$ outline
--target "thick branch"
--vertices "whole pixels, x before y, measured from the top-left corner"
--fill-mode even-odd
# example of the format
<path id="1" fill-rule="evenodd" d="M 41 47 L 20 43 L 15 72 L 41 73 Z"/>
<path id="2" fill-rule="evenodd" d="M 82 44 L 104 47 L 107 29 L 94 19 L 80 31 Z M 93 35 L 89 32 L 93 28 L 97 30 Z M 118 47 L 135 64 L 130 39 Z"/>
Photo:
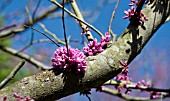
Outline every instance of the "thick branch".
<path id="1" fill-rule="evenodd" d="M 77 92 L 87 90 L 87 89 L 97 87 L 101 85 L 108 80 L 112 78 L 121 72 L 122 67 L 119 62 L 122 61 L 128 61 L 129 64 L 139 53 L 152 36 L 165 21 L 168 16 L 170 12 L 170 1 L 168 0 L 155 0 L 160 3 L 153 2 L 153 4 L 149 5 L 147 5 L 143 12 L 149 19 L 149 21 L 145 22 L 143 27 L 131 24 L 129 24 L 129 25 L 125 31 L 113 45 L 101 53 L 93 57 L 88 57 L 87 60 L 88 68 L 87 68 L 84 76 L 80 79 L 78 79 L 77 75 L 72 75 L 67 77 L 67 79 L 62 78 L 62 75 L 57 75 L 57 77 L 53 71 L 45 71 L 29 77 L 27 77 L 5 88 L 0 91 L 0 96 L 8 96 L 8 99 L 13 100 L 12 93 L 15 92 L 19 93 L 21 95 L 25 96 L 29 95 L 32 98 L 38 101 L 50 101 L 54 99 L 59 99 L 66 96 L 73 94 Z"/>

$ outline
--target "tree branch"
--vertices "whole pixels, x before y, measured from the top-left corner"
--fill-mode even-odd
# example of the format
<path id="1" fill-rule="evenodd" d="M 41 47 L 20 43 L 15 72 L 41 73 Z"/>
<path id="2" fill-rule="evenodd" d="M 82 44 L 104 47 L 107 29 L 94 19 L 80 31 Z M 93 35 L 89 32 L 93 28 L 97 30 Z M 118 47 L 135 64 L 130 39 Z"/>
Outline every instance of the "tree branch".
<path id="1" fill-rule="evenodd" d="M 31 21 L 29 21 L 27 22 L 22 25 L 18 26 L 20 28 L 17 28 L 13 29 L 15 28 L 10 29 L 0 32 L 0 38 L 3 38 L 8 36 L 17 34 L 18 33 L 25 31 L 27 28 L 23 26 L 25 25 L 29 26 L 33 25 L 29 22 Z M 33 20 L 34 23 L 32 24 L 34 24 L 39 21 L 44 19 L 45 18 L 50 14 L 53 12 L 54 12 L 60 7 L 54 5 L 50 6 L 46 11 L 44 11 L 38 16 L 34 19 Z M 67 3 L 69 2 L 64 2 Z"/>
<path id="2" fill-rule="evenodd" d="M 23 79 L 20 81 L 14 83 L 14 84 L 4 88 L 0 91 L 0 95 L 3 96 L 8 96 L 8 99 L 13 100 L 13 99 L 12 95 L 14 91 L 21 95 L 25 96 L 29 95 L 31 98 L 36 100 L 37 101 L 47 101 L 59 99 L 66 96 L 82 91 L 87 90 L 91 88 L 96 88 L 100 86 L 105 82 L 109 80 L 115 76 L 119 73 L 120 73 L 123 67 L 121 66 L 120 61 L 128 61 L 128 64 L 139 54 L 145 45 L 153 35 L 160 27 L 165 21 L 169 15 L 170 11 L 170 1 L 168 0 L 156 0 L 151 4 L 146 6 L 142 12 L 145 14 L 148 19 L 149 17 L 149 21 L 145 22 L 143 27 L 135 25 L 134 26 L 131 22 L 129 25 L 122 35 L 119 37 L 117 41 L 108 48 L 101 53 L 95 56 L 94 55 L 92 60 L 91 57 L 87 57 L 86 61 L 88 66 L 86 70 L 85 74 L 82 78 L 78 78 L 77 75 L 68 75 L 67 79 L 63 79 L 62 74 L 58 75 L 55 75 L 55 72 L 51 70 L 49 71 L 41 72 L 32 76 L 27 77 Z M 161 2 L 162 3 L 157 3 L 157 2 Z"/>
<path id="3" fill-rule="evenodd" d="M 92 29 L 102 37 L 103 37 L 102 33 L 94 27 L 83 20 L 75 15 L 65 8 L 63 9 L 72 17 L 83 23 Z M 52 2 L 58 6 L 58 7 L 63 8 L 62 5 L 61 5 L 55 0 L 51 0 L 51 2 Z"/>
<path id="4" fill-rule="evenodd" d="M 105 81 L 104 85 L 115 85 L 113 86 L 120 85 L 125 85 L 126 83 L 126 87 L 131 89 L 135 89 L 143 91 L 148 91 L 161 92 L 169 93 L 170 91 L 170 89 L 162 89 L 158 88 L 148 87 L 143 85 L 137 86 L 136 83 L 130 82 L 127 84 L 127 81 L 124 81 L 118 82 L 114 80 L 110 80 L 106 82 Z"/>
<path id="5" fill-rule="evenodd" d="M 21 68 L 25 63 L 25 60 L 22 60 L 13 70 L 8 76 L 8 77 L 3 80 L 0 84 L 0 89 L 2 89 L 9 81 L 13 79 L 13 78 L 16 74 Z"/>
<path id="6" fill-rule="evenodd" d="M 0 50 L 1 50 L 14 56 L 18 57 L 22 59 L 24 59 L 28 62 L 35 66 L 35 67 L 39 68 L 43 70 L 50 69 L 51 67 L 45 65 L 40 62 L 32 57 L 29 56 L 29 55 L 22 53 L 18 52 L 15 50 L 11 48 L 3 46 L 0 45 Z"/>
<path id="7" fill-rule="evenodd" d="M 138 97 L 134 97 L 123 93 L 119 92 L 116 90 L 111 89 L 106 87 L 102 87 L 102 92 L 104 92 L 111 95 L 117 96 L 127 101 L 150 101 L 151 99 L 150 98 Z"/>

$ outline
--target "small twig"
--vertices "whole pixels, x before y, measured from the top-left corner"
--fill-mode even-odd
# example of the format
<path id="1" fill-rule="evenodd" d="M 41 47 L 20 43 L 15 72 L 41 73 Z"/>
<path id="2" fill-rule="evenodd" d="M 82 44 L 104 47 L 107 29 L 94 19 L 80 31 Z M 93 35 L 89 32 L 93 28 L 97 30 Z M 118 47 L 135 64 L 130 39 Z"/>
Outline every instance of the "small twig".
<path id="1" fill-rule="evenodd" d="M 57 42 L 56 42 L 44 33 L 39 30 L 36 29 L 31 26 L 24 25 L 25 27 L 29 27 L 34 30 L 42 34 L 54 43 L 59 47 L 60 47 Z"/>
<path id="2" fill-rule="evenodd" d="M 29 22 L 32 26 L 33 22 L 33 21 L 28 7 L 27 6 L 25 7 L 26 13 L 29 19 Z"/>
<path id="3" fill-rule="evenodd" d="M 18 51 L 18 52 L 22 52 L 28 48 L 32 45 L 39 43 L 46 42 L 50 42 L 48 41 L 52 42 L 48 39 L 39 39 L 41 40 L 36 40 L 26 45 L 25 47 Z"/>
<path id="4" fill-rule="evenodd" d="M 42 69 L 43 70 L 50 69 L 53 67 L 50 67 L 46 65 L 45 65 L 34 58 L 26 54 L 22 53 L 19 52 L 11 48 L 3 46 L 0 45 L 0 50 L 1 50 L 14 56 L 18 57 L 22 59 L 24 59 L 31 64 L 38 68 Z"/>
<path id="5" fill-rule="evenodd" d="M 113 19 L 115 16 L 116 11 L 119 4 L 120 0 L 118 0 L 116 5 L 112 13 L 112 15 L 110 19 L 110 22 L 108 28 L 110 34 L 110 32 L 111 28 Z"/>
<path id="6" fill-rule="evenodd" d="M 28 7 L 27 6 L 25 7 L 27 15 L 29 19 L 29 21 L 32 27 L 33 21 L 33 16 L 32 18 Z M 31 38 L 29 44 L 25 47 L 18 52 L 20 52 L 24 51 L 26 48 L 27 50 L 27 46 L 32 44 L 32 43 L 34 39 L 34 30 L 31 30 Z"/>
<path id="7" fill-rule="evenodd" d="M 44 31 L 45 32 L 54 38 L 58 43 L 59 44 L 61 44 L 66 45 L 64 41 L 60 40 L 55 34 L 51 32 L 46 28 L 44 24 L 40 23 L 38 23 L 42 28 Z"/>
<path id="8" fill-rule="evenodd" d="M 111 89 L 106 87 L 102 87 L 102 92 L 108 93 L 108 94 L 112 95 L 117 96 L 126 100 L 127 101 L 150 101 L 151 99 L 150 98 L 138 97 L 133 97 L 120 92 L 119 92 L 116 90 Z"/>
<path id="9" fill-rule="evenodd" d="M 114 80 L 110 80 L 106 82 L 105 81 L 104 85 L 115 85 L 113 86 L 117 85 L 115 86 L 120 85 L 125 85 L 126 83 L 126 87 L 132 89 L 138 89 L 144 91 L 151 91 L 160 92 L 164 92 L 169 93 L 170 91 L 170 89 L 163 89 L 157 88 L 149 87 L 142 85 L 138 86 L 140 87 L 136 86 L 136 83 L 130 82 L 127 83 L 127 81 L 124 81 L 118 82 Z"/>
<path id="10" fill-rule="evenodd" d="M 27 22 L 26 22 L 18 28 L 14 29 L 12 29 L 6 30 L 0 33 L 0 38 L 3 38 L 8 36 L 17 34 L 26 30 L 27 28 L 23 26 L 26 25 L 31 25 L 29 21 Z M 48 7 L 48 9 L 42 12 L 42 13 L 35 17 L 34 21 L 33 22 L 35 23 L 45 18 L 51 14 L 52 13 L 56 11 L 59 7 L 57 6 L 51 5 L 53 6 Z M 69 2 L 64 2 L 67 3 Z"/>
<path id="11" fill-rule="evenodd" d="M 62 5 L 63 9 L 62 7 L 62 22 L 64 33 L 64 37 L 66 45 L 67 51 L 67 56 L 69 57 L 68 42 L 67 43 L 66 30 L 65 25 L 64 12 L 64 3 Z M 64 2 L 64 0 L 62 1 Z"/>
<path id="12" fill-rule="evenodd" d="M 71 36 L 69 35 L 67 39 L 67 40 L 68 46 L 70 41 Z"/>
<path id="13" fill-rule="evenodd" d="M 8 26 L 2 27 L 0 28 L 0 32 L 6 30 L 10 29 L 11 28 L 16 27 L 16 24 L 13 24 Z"/>
<path id="14" fill-rule="evenodd" d="M 84 20 L 84 19 L 79 9 L 75 0 L 70 0 L 70 3 L 77 17 L 81 19 L 83 22 Z M 88 28 L 87 26 L 87 29 L 85 26 L 87 25 L 83 24 L 85 23 L 79 22 L 80 26 L 82 29 L 82 30 L 86 30 L 88 31 L 84 31 L 86 36 L 89 41 L 93 40 L 93 37 L 91 33 Z M 83 26 L 85 27 L 86 29 L 83 29 Z"/>
<path id="15" fill-rule="evenodd" d="M 83 23 L 92 29 L 102 37 L 103 37 L 103 34 L 101 32 L 91 25 L 79 18 L 75 15 L 65 8 L 63 9 L 72 17 Z M 56 5 L 61 8 L 63 8 L 62 5 L 60 5 L 57 1 L 53 0 L 49 0 Z"/>
<path id="16" fill-rule="evenodd" d="M 112 13 L 112 15 L 110 19 L 110 22 L 108 28 L 108 33 L 111 34 L 115 42 L 116 38 L 116 34 L 113 33 L 111 29 L 113 19 L 115 16 L 116 11 L 119 4 L 120 0 L 118 0 L 116 5 Z"/>
<path id="17" fill-rule="evenodd" d="M 16 74 L 21 68 L 25 63 L 25 60 L 22 60 L 13 70 L 8 76 L 8 77 L 5 78 L 0 84 L 0 89 L 2 89 L 9 81 L 13 79 Z"/>

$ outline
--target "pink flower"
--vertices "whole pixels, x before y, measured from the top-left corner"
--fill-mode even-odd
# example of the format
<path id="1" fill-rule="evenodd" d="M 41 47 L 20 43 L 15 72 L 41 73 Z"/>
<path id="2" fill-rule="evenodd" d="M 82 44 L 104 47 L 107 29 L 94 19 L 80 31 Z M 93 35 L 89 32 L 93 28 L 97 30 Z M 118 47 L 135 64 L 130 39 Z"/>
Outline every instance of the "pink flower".
<path id="1" fill-rule="evenodd" d="M 90 42 L 87 46 L 83 47 L 83 52 L 88 56 L 92 56 L 97 54 L 98 53 L 102 52 L 103 51 L 102 46 L 102 44 L 97 42 L 97 39 L 92 40 L 94 41 L 90 41 Z"/>
<path id="2" fill-rule="evenodd" d="M 80 50 L 69 47 L 68 48 L 68 54 L 67 52 L 67 48 L 65 47 L 60 47 L 57 49 L 56 50 L 53 56 L 52 57 L 53 68 L 59 70 L 60 72 L 67 73 L 69 72 L 70 73 L 76 74 L 81 73 L 85 73 L 85 69 L 87 66 L 87 64 L 85 60 L 86 56 L 82 53 L 84 52 L 80 52 Z"/>
<path id="3" fill-rule="evenodd" d="M 148 18 L 140 11 L 141 12 L 137 12 L 135 7 L 138 5 L 139 1 L 140 0 L 131 0 L 131 3 L 128 5 L 131 6 L 131 9 L 126 10 L 128 11 L 125 10 L 124 12 L 125 16 L 122 18 L 125 19 L 129 18 L 129 20 L 134 22 L 139 21 L 137 23 L 141 24 L 142 26 L 144 24 L 144 20 L 147 21 L 148 21 Z M 146 1 L 145 2 L 146 4 Z"/>
<path id="4" fill-rule="evenodd" d="M 103 50 L 107 48 L 107 44 L 109 43 L 110 39 L 110 34 L 106 33 L 105 32 L 105 37 L 101 39 L 101 42 L 97 42 L 97 39 L 95 39 L 92 41 L 90 41 L 88 45 L 84 47 L 83 48 L 83 52 L 88 56 L 92 56 L 98 54 L 96 53 L 101 53 Z"/>
<path id="5" fill-rule="evenodd" d="M 32 99 L 28 96 L 25 98 L 22 96 L 21 96 L 15 92 L 13 95 L 15 97 L 16 101 L 35 101 Z"/>
<path id="6" fill-rule="evenodd" d="M 133 5 L 130 10 L 129 8 L 128 11 L 123 11 L 125 12 L 123 13 L 127 15 L 123 17 L 124 19 L 129 18 L 129 19 L 133 17 L 136 10 Z"/>
<path id="7" fill-rule="evenodd" d="M 135 0 L 131 0 L 131 4 L 130 2 L 129 6 L 135 6 L 133 5 L 137 2 Z"/>

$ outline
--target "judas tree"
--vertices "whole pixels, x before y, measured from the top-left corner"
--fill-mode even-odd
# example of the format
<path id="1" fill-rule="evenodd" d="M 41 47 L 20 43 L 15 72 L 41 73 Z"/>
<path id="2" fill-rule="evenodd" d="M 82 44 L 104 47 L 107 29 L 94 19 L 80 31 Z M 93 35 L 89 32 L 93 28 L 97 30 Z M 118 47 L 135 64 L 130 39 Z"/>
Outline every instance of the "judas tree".
<path id="1" fill-rule="evenodd" d="M 10 101 L 15 99 L 21 101 L 33 101 L 31 100 L 40 101 L 47 101 L 56 100 L 78 92 L 81 94 L 85 95 L 89 98 L 90 91 L 93 87 L 99 92 L 107 93 L 112 95 L 120 97 L 126 100 L 149 100 L 154 99 L 165 98 L 170 96 L 170 90 L 168 89 L 155 88 L 149 83 L 143 80 L 135 83 L 128 75 L 129 69 L 130 67 L 128 66 L 142 50 L 147 43 L 158 29 L 165 23 L 169 21 L 170 7 L 170 0 L 129 0 L 129 9 L 124 11 L 125 16 L 119 17 L 119 19 L 129 19 L 129 24 L 122 34 L 115 40 L 115 35 L 111 29 L 112 21 L 115 16 L 117 9 L 119 5 L 120 0 L 117 0 L 117 3 L 113 11 L 108 29 L 108 32 L 103 33 L 93 26 L 86 21 L 84 19 L 85 14 L 82 14 L 75 0 L 69 0 L 59 3 L 55 0 L 48 1 L 53 6 L 43 9 L 42 7 L 43 12 L 35 16 L 36 12 L 40 5 L 42 1 L 38 0 L 38 3 L 33 10 L 26 7 L 25 8 L 28 19 L 21 24 L 17 24 L 8 25 L 1 27 L 0 32 L 0 39 L 11 38 L 15 38 L 16 35 L 29 29 L 32 31 L 30 43 L 26 46 L 20 50 L 15 50 L 14 48 L 5 46 L 0 44 L 0 50 L 4 52 L 8 53 L 23 60 L 19 63 L 4 81 L 1 82 L 0 87 L 1 88 L 0 93 L 1 100 L 6 101 Z M 34 57 L 24 52 L 28 47 L 33 45 L 37 43 L 46 42 L 50 42 L 54 43 L 56 49 L 55 49 L 50 61 L 51 66 L 48 66 Z M 64 39 L 59 38 L 53 33 L 48 30 L 45 26 L 46 25 L 38 22 L 43 19 L 52 15 L 57 9 L 61 9 L 61 20 L 62 22 Z M 82 49 L 78 49 L 79 47 L 72 46 L 69 41 L 76 41 L 66 37 L 68 36 L 66 22 L 66 16 L 70 16 L 75 19 L 76 24 L 81 28 L 82 32 L 76 34 L 87 38 L 82 40 L 84 44 Z M 24 78 L 12 84 L 8 85 L 4 87 L 15 75 L 20 68 L 24 65 L 25 61 L 42 70 L 32 75 Z M 147 97 L 142 97 L 130 96 L 129 93 L 131 93 L 134 88 L 141 91 L 149 92 Z M 47 38 L 43 40 L 34 40 L 34 35 L 35 31 L 43 35 Z M 33 26 L 38 24 L 44 31 L 39 30 Z M 98 34 L 101 38 L 94 38 L 93 32 Z M 115 87 L 115 89 L 107 87 L 109 85 Z M 72 8 L 71 10 L 68 10 L 68 6 Z M 49 50 L 48 46 L 46 46 Z"/>

